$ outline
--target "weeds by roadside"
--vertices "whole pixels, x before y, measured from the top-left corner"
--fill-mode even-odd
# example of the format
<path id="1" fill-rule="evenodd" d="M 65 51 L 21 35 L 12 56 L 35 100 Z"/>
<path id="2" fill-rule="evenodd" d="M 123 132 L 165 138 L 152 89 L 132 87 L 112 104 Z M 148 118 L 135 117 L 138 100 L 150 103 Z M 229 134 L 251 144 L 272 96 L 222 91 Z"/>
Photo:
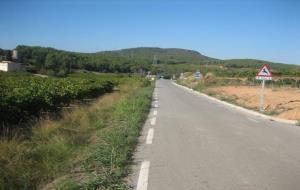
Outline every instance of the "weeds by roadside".
<path id="1" fill-rule="evenodd" d="M 89 171 L 94 171 L 92 175 L 89 176 L 87 182 L 82 184 L 77 183 L 82 189 L 96 189 L 101 187 L 103 189 L 126 189 L 126 184 L 120 180 L 129 172 L 128 167 L 131 161 L 131 157 L 141 128 L 147 116 L 151 104 L 150 104 L 152 89 L 149 87 L 136 93 L 132 94 L 128 97 L 122 100 L 112 107 L 111 113 L 104 122 L 109 126 L 96 134 L 97 143 L 90 149 L 90 153 L 81 166 L 84 173 L 91 173 Z"/>
<path id="2" fill-rule="evenodd" d="M 264 111 L 264 114 L 272 116 L 277 115 L 281 112 L 279 112 L 277 111 L 273 109 L 271 110 Z"/>
<path id="3" fill-rule="evenodd" d="M 77 108 L 73 111 L 64 113 L 64 117 L 59 121 L 43 120 L 33 129 L 33 133 L 28 139 L 24 140 L 15 139 L 11 140 L 1 140 L 0 145 L 0 189 L 94 189 L 98 188 L 103 189 L 122 189 L 126 188 L 125 184 L 122 182 L 122 178 L 127 174 L 131 156 L 141 127 L 147 115 L 150 105 L 153 86 L 140 80 L 132 80 L 120 87 L 119 91 L 102 97 L 99 101 L 90 106 Z"/>

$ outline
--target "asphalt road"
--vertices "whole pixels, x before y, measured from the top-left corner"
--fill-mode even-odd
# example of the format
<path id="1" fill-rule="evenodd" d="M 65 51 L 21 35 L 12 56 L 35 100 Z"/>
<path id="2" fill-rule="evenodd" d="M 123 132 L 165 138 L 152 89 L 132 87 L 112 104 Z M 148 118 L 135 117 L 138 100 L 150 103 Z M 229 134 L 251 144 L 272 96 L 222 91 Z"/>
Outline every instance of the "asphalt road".
<path id="1" fill-rule="evenodd" d="M 242 112 L 230 107 L 221 104 L 204 97 L 199 96 L 175 85 L 171 81 L 161 80 L 157 82 L 154 94 L 153 106 L 143 129 L 135 156 L 136 164 L 133 168 L 133 172 L 129 179 L 129 183 L 133 189 L 142 190 L 259 190 L 300 190 L 300 127 L 268 120 Z"/>

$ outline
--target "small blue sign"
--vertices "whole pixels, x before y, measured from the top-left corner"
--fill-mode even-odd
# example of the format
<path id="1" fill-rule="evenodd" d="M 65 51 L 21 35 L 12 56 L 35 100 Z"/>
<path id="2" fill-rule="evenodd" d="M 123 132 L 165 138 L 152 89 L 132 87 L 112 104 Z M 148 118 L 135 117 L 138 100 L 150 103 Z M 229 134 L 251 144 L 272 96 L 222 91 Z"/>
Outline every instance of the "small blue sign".
<path id="1" fill-rule="evenodd" d="M 201 71 L 197 71 L 195 74 L 195 78 L 196 80 L 200 80 L 202 76 L 200 72 Z"/>

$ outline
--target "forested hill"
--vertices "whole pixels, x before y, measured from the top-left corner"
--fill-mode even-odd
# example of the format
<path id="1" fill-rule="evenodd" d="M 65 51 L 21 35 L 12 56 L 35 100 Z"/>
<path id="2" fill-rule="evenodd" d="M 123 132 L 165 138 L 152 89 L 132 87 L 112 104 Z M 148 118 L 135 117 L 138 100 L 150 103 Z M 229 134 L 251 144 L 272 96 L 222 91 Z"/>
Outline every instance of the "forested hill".
<path id="1" fill-rule="evenodd" d="M 59 76 L 63 76 L 75 70 L 84 70 L 101 72 L 124 73 L 144 73 L 148 71 L 163 73 L 165 76 L 189 71 L 193 72 L 199 69 L 215 73 L 218 75 L 234 71 L 236 74 L 245 71 L 253 75 L 260 66 L 264 63 L 268 63 L 271 67 L 273 71 L 279 75 L 283 75 L 300 76 L 300 65 L 290 65 L 277 63 L 273 63 L 265 61 L 252 59 L 242 59 L 222 60 L 208 57 L 196 51 L 172 48 L 165 49 L 161 48 L 154 48 L 144 47 L 127 49 L 112 51 L 107 51 L 92 53 L 82 53 L 59 50 L 52 48 L 47 48 L 35 46 L 27 46 L 21 45 L 16 47 L 19 55 L 19 61 L 25 64 L 27 72 L 39 73 Z M 8 60 L 11 55 L 11 50 L 0 50 L 0 60 Z M 153 63 L 156 63 L 154 67 Z"/>
<path id="2" fill-rule="evenodd" d="M 121 56 L 129 58 L 140 58 L 155 62 L 159 64 L 162 63 L 174 64 L 179 63 L 193 63 L 198 64 L 200 63 L 213 61 L 218 59 L 211 58 L 204 55 L 196 51 L 184 49 L 174 48 L 159 48 L 145 47 L 142 47 L 138 48 L 133 48 L 114 51 L 97 52 L 99 53 L 97 54 L 102 54 L 102 55 L 106 54 L 115 55 Z"/>
<path id="3" fill-rule="evenodd" d="M 85 53 L 71 52 L 49 48 L 34 46 L 27 46 L 21 45 L 16 47 L 19 55 L 19 61 L 25 64 L 28 71 L 33 72 L 54 75 L 64 75 L 75 69 L 82 69 L 92 71 L 122 73 L 139 73 L 151 70 L 153 62 L 160 64 L 203 64 L 217 60 L 203 55 L 198 52 L 190 50 L 170 48 L 171 49 L 153 48 L 148 48 L 144 47 L 138 48 L 126 49 L 114 51 L 107 51 L 92 53 Z M 6 51 L 0 51 L 0 59 L 6 59 L 10 54 Z"/>

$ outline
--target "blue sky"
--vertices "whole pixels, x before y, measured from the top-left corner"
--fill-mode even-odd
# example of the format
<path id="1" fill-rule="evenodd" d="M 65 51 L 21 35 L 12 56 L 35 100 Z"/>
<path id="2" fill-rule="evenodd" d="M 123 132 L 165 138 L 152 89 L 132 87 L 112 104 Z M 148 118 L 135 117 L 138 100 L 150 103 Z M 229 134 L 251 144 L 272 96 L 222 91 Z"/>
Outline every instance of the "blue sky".
<path id="1" fill-rule="evenodd" d="M 12 49 L 19 44 L 30 45 L 48 46 L 60 49 L 83 52 L 91 52 L 136 47 L 172 47 L 192 49 L 209 56 L 222 59 L 235 58 L 254 58 L 287 63 L 300 64 L 300 0 L 209 0 L 205 1 L 199 0 L 90 0 L 0 0 L 0 19 L 0 48 Z"/>

